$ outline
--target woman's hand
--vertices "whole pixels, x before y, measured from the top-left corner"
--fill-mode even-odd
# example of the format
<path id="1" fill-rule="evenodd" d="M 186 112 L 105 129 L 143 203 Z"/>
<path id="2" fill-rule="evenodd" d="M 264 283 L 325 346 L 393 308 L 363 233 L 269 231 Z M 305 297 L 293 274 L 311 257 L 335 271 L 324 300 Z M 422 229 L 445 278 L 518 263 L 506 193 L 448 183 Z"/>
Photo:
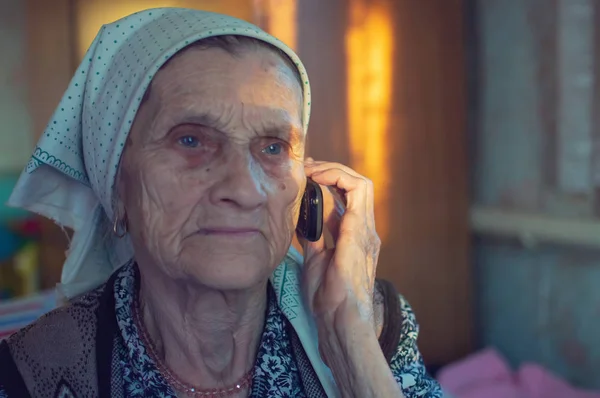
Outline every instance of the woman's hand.
<path id="1" fill-rule="evenodd" d="M 306 175 L 317 183 L 330 189 L 323 189 L 324 205 L 324 222 L 333 239 L 334 247 L 327 247 L 323 237 L 317 242 L 303 242 L 305 260 L 304 269 L 304 289 L 311 309 L 318 320 L 325 322 L 363 322 L 373 325 L 373 294 L 377 262 L 380 248 L 380 240 L 375 230 L 373 188 L 372 182 L 348 167 L 337 163 L 312 161 L 308 159 L 305 164 Z"/>
<path id="2" fill-rule="evenodd" d="M 304 252 L 303 284 L 305 297 L 315 317 L 319 336 L 319 348 L 322 358 L 331 369 L 343 397 L 402 397 L 402 393 L 391 372 L 379 345 L 374 324 L 373 296 L 380 241 L 375 229 L 373 183 L 348 167 L 337 163 L 313 161 L 309 158 L 305 164 L 306 175 L 318 184 L 330 188 L 323 190 L 325 226 L 333 238 L 333 247 L 327 247 L 324 237 L 316 242 L 302 241 Z M 345 208 L 340 201 L 345 201 Z"/>

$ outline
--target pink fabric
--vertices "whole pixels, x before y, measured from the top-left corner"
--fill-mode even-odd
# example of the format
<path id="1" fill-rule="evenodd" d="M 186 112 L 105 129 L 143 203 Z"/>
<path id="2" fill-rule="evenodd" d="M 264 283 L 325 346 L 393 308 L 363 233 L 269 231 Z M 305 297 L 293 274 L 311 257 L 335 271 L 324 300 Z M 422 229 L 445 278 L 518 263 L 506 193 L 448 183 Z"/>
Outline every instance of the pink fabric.
<path id="1" fill-rule="evenodd" d="M 486 349 L 440 370 L 438 380 L 446 392 L 457 398 L 600 398 L 600 392 L 594 392 L 577 389 L 571 386 L 539 365 L 526 363 L 522 365 L 517 372 L 513 372 L 503 357 L 493 349 Z"/>

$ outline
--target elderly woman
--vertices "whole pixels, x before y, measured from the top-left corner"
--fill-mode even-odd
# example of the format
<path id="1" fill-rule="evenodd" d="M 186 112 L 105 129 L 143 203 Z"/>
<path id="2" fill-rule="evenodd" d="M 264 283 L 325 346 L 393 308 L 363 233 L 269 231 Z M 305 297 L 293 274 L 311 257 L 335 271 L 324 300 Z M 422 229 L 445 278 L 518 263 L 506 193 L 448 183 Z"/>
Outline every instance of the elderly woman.
<path id="1" fill-rule="evenodd" d="M 70 301 L 0 345 L 0 397 L 176 397 L 227 396 L 276 397 L 441 397 L 439 386 L 426 373 L 416 345 L 417 327 L 410 306 L 387 284 L 374 281 L 379 245 L 374 223 L 372 186 L 368 180 L 344 165 L 305 159 L 305 145 L 311 98 L 305 69 L 295 54 L 281 42 L 249 24 L 229 17 L 200 11 L 167 8 L 144 11 L 103 27 L 76 73 L 14 191 L 10 203 L 46 216 L 75 230 L 64 268 L 60 290 Z M 345 211 L 326 188 L 324 220 L 335 245 L 303 241 L 304 259 L 291 246 L 307 178 L 342 195 Z"/>

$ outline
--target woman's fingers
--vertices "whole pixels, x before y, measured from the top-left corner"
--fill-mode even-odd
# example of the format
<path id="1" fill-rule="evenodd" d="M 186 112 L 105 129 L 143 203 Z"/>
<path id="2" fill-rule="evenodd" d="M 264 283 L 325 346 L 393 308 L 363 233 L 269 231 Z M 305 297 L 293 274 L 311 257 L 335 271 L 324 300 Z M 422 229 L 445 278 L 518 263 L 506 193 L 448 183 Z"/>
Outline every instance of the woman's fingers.
<path id="1" fill-rule="evenodd" d="M 341 303 L 354 302 L 358 303 L 358 311 L 365 320 L 372 316 L 372 292 L 380 245 L 374 222 L 373 185 L 371 181 L 350 168 L 336 163 L 307 160 L 305 164 L 306 176 L 327 189 L 323 189 L 324 215 L 327 228 L 333 235 L 335 242 L 335 248 L 327 250 L 322 242 L 307 243 L 305 277 L 310 281 L 319 280 L 312 303 L 318 313 L 342 307 Z M 345 210 L 341 199 L 336 201 L 336 196 L 344 197 L 346 206 Z M 327 253 L 332 255 L 327 262 L 321 261 Z"/>
<path id="2" fill-rule="evenodd" d="M 332 236 L 333 241 L 336 242 L 339 236 L 339 228 L 342 217 L 345 212 L 345 206 L 336 190 L 332 187 L 328 186 L 322 186 L 324 211 L 323 217 L 325 226 Z"/>
<path id="3" fill-rule="evenodd" d="M 368 190 L 368 183 L 366 179 L 357 177 L 338 167 L 333 167 L 326 169 L 314 169 L 306 168 L 306 175 L 319 184 L 333 187 L 341 190 L 345 192 L 346 205 L 348 210 L 356 211 L 365 209 L 367 204 Z"/>
<path id="4" fill-rule="evenodd" d="M 339 196 L 345 199 L 347 209 L 354 212 L 356 211 L 365 215 L 368 228 L 373 231 L 375 230 L 374 207 L 374 198 L 373 185 L 370 180 L 348 167 L 337 163 L 327 162 L 308 161 L 305 165 L 306 175 L 320 184 L 329 186 L 332 189 L 339 193 Z"/>
<path id="5" fill-rule="evenodd" d="M 305 162 L 305 166 L 310 168 L 315 171 L 321 171 L 332 168 L 338 168 L 355 177 L 365 179 L 365 177 L 361 175 L 357 172 L 351 168 L 342 164 L 334 162 L 318 161 L 311 159 L 313 158 L 308 158 Z"/>

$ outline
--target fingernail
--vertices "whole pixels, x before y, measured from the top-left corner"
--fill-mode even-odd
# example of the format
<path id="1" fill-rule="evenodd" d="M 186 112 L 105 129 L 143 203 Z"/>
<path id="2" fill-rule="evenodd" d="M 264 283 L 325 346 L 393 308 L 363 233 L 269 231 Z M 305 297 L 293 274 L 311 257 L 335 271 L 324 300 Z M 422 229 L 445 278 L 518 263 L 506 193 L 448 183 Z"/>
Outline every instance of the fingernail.
<path id="1" fill-rule="evenodd" d="M 315 162 L 313 161 L 315 160 L 311 157 L 307 157 L 305 161 L 311 163 Z"/>

